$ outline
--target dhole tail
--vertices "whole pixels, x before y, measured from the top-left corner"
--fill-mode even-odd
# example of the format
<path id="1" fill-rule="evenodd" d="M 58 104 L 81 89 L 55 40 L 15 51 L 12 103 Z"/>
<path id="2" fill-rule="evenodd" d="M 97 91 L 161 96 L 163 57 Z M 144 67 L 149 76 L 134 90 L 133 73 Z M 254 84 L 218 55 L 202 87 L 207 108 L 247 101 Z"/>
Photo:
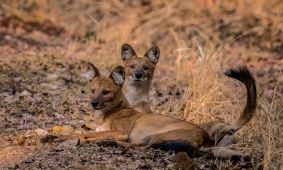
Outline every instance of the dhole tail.
<path id="1" fill-rule="evenodd" d="M 230 69 L 227 71 L 225 73 L 226 76 L 236 79 L 240 81 L 245 85 L 247 90 L 247 94 L 246 105 L 244 109 L 237 120 L 231 124 L 235 129 L 234 130 L 233 128 L 234 132 L 238 130 L 249 122 L 253 116 L 255 112 L 257 104 L 257 92 L 254 78 L 246 66 L 243 66 L 237 69 Z"/>

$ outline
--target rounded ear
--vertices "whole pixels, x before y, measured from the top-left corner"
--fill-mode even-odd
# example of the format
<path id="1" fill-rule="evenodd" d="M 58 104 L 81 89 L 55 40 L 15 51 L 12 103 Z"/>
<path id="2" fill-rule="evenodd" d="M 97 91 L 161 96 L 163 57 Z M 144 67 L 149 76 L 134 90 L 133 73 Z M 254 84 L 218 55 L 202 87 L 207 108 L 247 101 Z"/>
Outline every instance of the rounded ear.
<path id="1" fill-rule="evenodd" d="M 88 66 L 88 72 L 87 72 L 84 74 L 82 75 L 85 77 L 89 80 L 91 80 L 96 77 L 100 76 L 100 72 L 99 71 L 93 64 L 88 62 L 87 64 Z"/>
<path id="2" fill-rule="evenodd" d="M 125 78 L 125 74 L 124 67 L 120 66 L 116 66 L 118 67 L 114 68 L 110 75 L 110 78 L 113 80 L 114 84 L 119 85 L 121 85 L 119 86 L 123 85 Z"/>
<path id="3" fill-rule="evenodd" d="M 146 52 L 144 56 L 148 58 L 152 63 L 157 64 L 158 62 L 159 57 L 160 55 L 160 51 L 158 47 L 157 46 L 153 46 L 155 47 L 152 47 Z"/>
<path id="4" fill-rule="evenodd" d="M 121 50 L 121 57 L 123 61 L 132 57 L 132 56 L 136 56 L 136 54 L 132 46 L 126 43 L 122 45 Z"/>

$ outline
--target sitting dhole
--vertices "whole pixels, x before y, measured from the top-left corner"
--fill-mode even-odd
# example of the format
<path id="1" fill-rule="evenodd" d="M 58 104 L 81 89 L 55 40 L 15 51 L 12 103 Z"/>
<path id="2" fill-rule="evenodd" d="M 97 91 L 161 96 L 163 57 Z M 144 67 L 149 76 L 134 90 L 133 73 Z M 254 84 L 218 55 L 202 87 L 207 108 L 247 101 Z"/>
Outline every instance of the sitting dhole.
<path id="1" fill-rule="evenodd" d="M 116 67 L 111 73 L 110 76 L 102 76 L 97 68 L 93 65 L 89 63 L 90 72 L 89 77 L 90 81 L 88 86 L 91 97 L 90 103 L 95 111 L 97 128 L 96 132 L 87 134 L 65 137 L 65 139 L 75 139 L 95 141 L 106 139 L 113 139 L 117 141 L 125 141 L 123 142 L 119 142 L 129 146 L 144 148 L 152 147 L 155 148 L 159 148 L 166 151 L 170 150 L 187 152 L 189 156 L 195 156 L 199 155 L 199 148 L 203 146 L 208 146 L 211 148 L 203 149 L 219 157 L 230 157 L 236 154 L 242 156 L 237 152 L 222 150 L 216 150 L 211 147 L 216 142 L 211 139 L 206 131 L 194 124 L 167 116 L 158 114 L 148 114 L 136 111 L 130 107 L 122 92 L 122 87 L 124 82 L 125 76 L 124 68 L 121 66 Z M 231 125 L 226 124 L 216 129 L 223 135 L 227 133 L 231 134 L 235 132 L 251 118 L 256 105 L 256 92 L 254 80 L 250 73 L 246 67 L 243 67 L 238 70 L 230 70 L 225 74 L 228 76 L 239 80 L 245 84 L 247 88 L 248 100 L 244 112 L 246 116 L 242 115 L 236 123 Z"/>
<path id="2" fill-rule="evenodd" d="M 138 57 L 135 51 L 131 45 L 127 44 L 123 44 L 121 48 L 121 58 L 122 58 L 125 70 L 125 81 L 123 87 L 123 92 L 130 106 L 136 110 L 142 112 L 147 113 L 151 113 L 152 111 L 150 107 L 149 101 L 148 97 L 151 83 L 154 73 L 155 67 L 158 62 L 160 54 L 160 49 L 156 46 L 152 47 L 145 53 L 143 57 Z"/>

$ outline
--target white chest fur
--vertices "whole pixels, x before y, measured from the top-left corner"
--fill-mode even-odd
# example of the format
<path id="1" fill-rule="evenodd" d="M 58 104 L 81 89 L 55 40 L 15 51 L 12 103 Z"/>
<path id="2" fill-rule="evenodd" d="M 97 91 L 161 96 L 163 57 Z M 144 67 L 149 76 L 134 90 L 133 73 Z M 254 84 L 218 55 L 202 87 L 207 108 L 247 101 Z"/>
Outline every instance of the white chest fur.
<path id="1" fill-rule="evenodd" d="M 130 85 L 125 84 L 123 90 L 124 96 L 125 94 L 126 99 L 131 106 L 137 105 L 138 103 L 143 102 L 143 101 L 148 102 L 148 89 L 145 87 L 141 87 L 137 88 L 133 87 Z"/>
<path id="2" fill-rule="evenodd" d="M 105 131 L 109 131 L 110 129 L 110 123 L 107 121 L 103 123 L 102 124 L 103 120 L 102 122 L 104 115 L 103 117 L 103 113 L 100 111 L 96 111 L 95 114 L 95 122 L 97 126 L 96 125 L 96 130 L 95 130 L 96 132 Z"/>
<path id="3" fill-rule="evenodd" d="M 106 131 L 110 131 L 110 127 L 109 124 L 103 124 L 96 127 L 96 132 Z"/>

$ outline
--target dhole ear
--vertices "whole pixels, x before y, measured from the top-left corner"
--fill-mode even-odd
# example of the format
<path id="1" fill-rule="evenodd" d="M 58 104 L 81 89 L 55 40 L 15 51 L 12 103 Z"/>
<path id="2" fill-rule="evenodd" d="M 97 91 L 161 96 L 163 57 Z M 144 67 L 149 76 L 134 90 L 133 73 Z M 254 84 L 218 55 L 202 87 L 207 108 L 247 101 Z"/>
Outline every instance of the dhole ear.
<path id="1" fill-rule="evenodd" d="M 91 63 L 87 63 L 88 67 L 88 72 L 82 75 L 85 77 L 89 80 L 91 80 L 96 77 L 100 76 L 100 73 L 98 69 Z"/>
<path id="2" fill-rule="evenodd" d="M 132 46 L 126 43 L 122 45 L 121 50 L 121 57 L 123 61 L 132 57 L 133 56 L 137 55 L 136 54 Z"/>
<path id="3" fill-rule="evenodd" d="M 125 77 L 125 74 L 124 67 L 120 66 L 118 66 L 111 72 L 110 77 L 116 85 L 123 85 Z"/>
<path id="4" fill-rule="evenodd" d="M 153 46 L 155 47 L 152 47 L 146 52 L 144 56 L 148 58 L 149 60 L 155 64 L 159 63 L 158 62 L 159 57 L 160 55 L 160 51 L 158 47 L 157 46 Z"/>

